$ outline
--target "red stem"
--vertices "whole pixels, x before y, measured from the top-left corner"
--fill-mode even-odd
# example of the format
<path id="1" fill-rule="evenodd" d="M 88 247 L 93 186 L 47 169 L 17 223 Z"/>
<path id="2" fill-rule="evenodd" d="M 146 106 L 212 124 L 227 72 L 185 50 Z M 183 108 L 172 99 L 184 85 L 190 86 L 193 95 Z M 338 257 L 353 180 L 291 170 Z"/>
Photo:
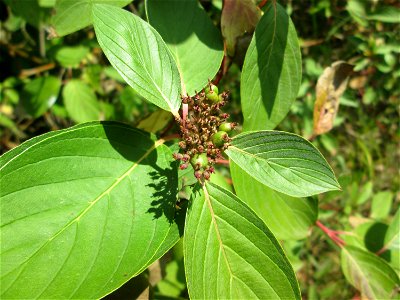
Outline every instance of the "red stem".
<path id="1" fill-rule="evenodd" d="M 188 113 L 188 104 L 183 103 L 182 106 L 182 119 L 183 127 L 186 127 L 186 121 Z"/>
<path id="2" fill-rule="evenodd" d="M 340 231 L 336 231 L 328 228 L 324 225 L 318 220 L 317 219 L 316 224 L 317 226 L 336 244 L 340 247 L 341 247 L 345 246 L 345 242 L 338 236 L 341 234 L 343 234 L 344 233 Z"/>
<path id="3" fill-rule="evenodd" d="M 386 246 L 383 246 L 381 249 L 376 252 L 376 255 L 380 256 L 382 254 L 387 250 Z"/>
<path id="4" fill-rule="evenodd" d="M 268 0 L 262 0 L 258 5 L 258 6 L 260 9 L 266 4 Z"/>
<path id="5" fill-rule="evenodd" d="M 221 159 L 216 159 L 216 163 L 219 164 L 229 165 L 229 160 Z"/>

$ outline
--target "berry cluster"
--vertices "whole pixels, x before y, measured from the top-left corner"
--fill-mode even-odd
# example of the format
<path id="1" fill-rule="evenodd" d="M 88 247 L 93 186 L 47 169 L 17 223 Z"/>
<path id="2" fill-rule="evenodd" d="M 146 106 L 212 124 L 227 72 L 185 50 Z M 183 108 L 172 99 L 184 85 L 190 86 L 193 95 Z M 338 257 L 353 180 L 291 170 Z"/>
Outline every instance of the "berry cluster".
<path id="1" fill-rule="evenodd" d="M 195 170 L 194 176 L 201 180 L 208 180 L 214 171 L 214 165 L 217 159 L 223 159 L 222 152 L 227 149 L 231 140 L 227 134 L 237 125 L 234 123 L 229 123 L 225 121 L 229 118 L 229 114 L 221 112 L 221 108 L 227 103 L 228 96 L 227 92 L 218 93 L 218 88 L 210 82 L 206 88 L 192 97 L 186 96 L 182 98 L 182 117 L 179 121 L 182 140 L 179 145 L 183 153 L 175 153 L 174 158 L 181 161 L 180 169 L 187 169 L 189 162 Z"/>

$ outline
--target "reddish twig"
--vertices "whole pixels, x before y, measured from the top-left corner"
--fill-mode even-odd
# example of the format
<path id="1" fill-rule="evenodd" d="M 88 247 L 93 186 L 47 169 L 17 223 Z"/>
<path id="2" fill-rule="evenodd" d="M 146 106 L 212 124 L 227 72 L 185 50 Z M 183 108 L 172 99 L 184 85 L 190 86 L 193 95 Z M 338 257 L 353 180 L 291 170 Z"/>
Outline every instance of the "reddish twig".
<path id="1" fill-rule="evenodd" d="M 318 220 L 316 222 L 317 227 L 318 226 L 334 243 L 340 247 L 341 247 L 345 246 L 345 242 L 338 236 L 341 234 L 346 234 L 346 232 L 341 231 L 337 231 L 330 229 L 325 226 Z"/>
<path id="2" fill-rule="evenodd" d="M 221 159 L 216 159 L 216 163 L 219 164 L 229 165 L 229 160 Z"/>
<path id="3" fill-rule="evenodd" d="M 258 6 L 260 9 L 266 4 L 268 0 L 262 0 L 258 5 Z"/>
<path id="4" fill-rule="evenodd" d="M 22 70 L 19 76 L 21 78 L 25 78 L 30 76 L 35 75 L 39 73 L 53 69 L 56 65 L 54 63 L 50 63 L 45 65 L 40 66 L 30 69 L 26 69 Z"/>
<path id="5" fill-rule="evenodd" d="M 376 255 L 380 256 L 382 254 L 388 250 L 386 247 L 386 245 L 384 246 L 379 250 L 376 252 Z"/>

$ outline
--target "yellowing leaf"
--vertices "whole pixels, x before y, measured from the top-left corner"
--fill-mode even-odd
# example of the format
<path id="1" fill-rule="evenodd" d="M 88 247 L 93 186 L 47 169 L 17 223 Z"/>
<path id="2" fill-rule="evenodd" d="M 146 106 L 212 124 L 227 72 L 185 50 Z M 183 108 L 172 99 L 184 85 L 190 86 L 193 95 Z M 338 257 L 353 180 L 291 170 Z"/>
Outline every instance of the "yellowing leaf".
<path id="1" fill-rule="evenodd" d="M 346 88 L 349 76 L 353 70 L 353 66 L 343 61 L 338 61 L 333 63 L 330 67 L 326 68 L 321 76 L 319 77 L 316 88 L 316 100 L 314 108 L 314 134 L 319 135 L 330 131 L 332 127 L 338 110 L 340 98 Z"/>

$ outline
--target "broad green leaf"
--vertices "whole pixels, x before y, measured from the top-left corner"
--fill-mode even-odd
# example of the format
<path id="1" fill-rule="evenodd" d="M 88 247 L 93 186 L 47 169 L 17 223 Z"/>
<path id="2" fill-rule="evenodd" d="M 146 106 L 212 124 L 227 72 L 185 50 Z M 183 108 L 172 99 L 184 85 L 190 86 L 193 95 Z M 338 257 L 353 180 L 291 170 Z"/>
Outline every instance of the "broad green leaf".
<path id="1" fill-rule="evenodd" d="M 253 132 L 241 133 L 233 138 L 230 146 L 225 152 L 239 167 L 261 183 L 279 192 L 295 197 L 304 197 L 332 190 L 341 189 L 331 168 L 318 150 L 308 141 L 297 135 L 278 131 L 259 131 Z"/>
<path id="2" fill-rule="evenodd" d="M 80 63 L 88 54 L 90 49 L 86 46 L 82 45 L 77 45 L 79 46 L 65 46 L 58 49 L 57 50 L 55 54 L 55 59 L 64 67 L 78 67 Z"/>
<path id="3" fill-rule="evenodd" d="M 235 53 L 237 41 L 246 34 L 252 34 L 258 22 L 261 17 L 261 10 L 257 6 L 252 0 L 231 0 L 229 1 L 225 1 L 222 12 L 221 19 L 221 30 L 225 40 L 227 53 L 233 57 Z"/>
<path id="4" fill-rule="evenodd" d="M 237 196 L 254 210 L 278 239 L 302 239 L 308 236 L 310 227 L 315 223 L 318 213 L 318 201 L 310 198 L 296 198 L 277 192 L 262 184 L 249 175 L 241 169 L 233 162 L 230 163 L 231 174 Z"/>
<path id="5" fill-rule="evenodd" d="M 384 219 L 389 215 L 392 204 L 392 200 L 393 196 L 392 192 L 388 191 L 383 191 L 374 195 L 372 199 L 371 208 L 371 218 L 380 219 Z"/>
<path id="6" fill-rule="evenodd" d="M 92 89 L 83 82 L 79 80 L 75 79 L 76 80 L 70 80 L 66 85 L 63 90 L 63 98 L 65 107 L 69 115 L 74 121 L 79 122 L 85 122 L 90 121 L 99 120 L 100 116 L 100 111 L 99 104 L 97 100 L 96 96 Z"/>
<path id="7" fill-rule="evenodd" d="M 202 190 L 197 189 L 188 209 L 186 219 L 184 239 L 184 246 L 185 268 L 189 294 L 191 299 L 300 299 L 300 291 L 292 268 L 281 247 L 273 235 L 262 221 L 255 213 L 233 194 L 216 185 L 209 183 L 204 186 Z"/>
<path id="8" fill-rule="evenodd" d="M 61 81 L 57 77 L 51 76 L 45 77 L 39 77 L 34 79 L 25 85 L 22 91 L 22 95 L 21 97 L 22 103 L 27 113 L 36 118 L 40 116 L 44 113 L 56 102 L 61 84 Z"/>
<path id="9" fill-rule="evenodd" d="M 394 299 L 398 293 L 397 289 L 400 284 L 399 278 L 393 269 L 382 259 L 374 254 L 352 246 L 342 248 L 341 254 L 341 262 L 342 270 L 347 280 L 356 288 L 360 291 L 362 295 L 368 299 Z"/>
<path id="10" fill-rule="evenodd" d="M 400 209 L 398 209 L 386 233 L 385 238 L 385 248 L 397 251 L 400 251 Z"/>
<path id="11" fill-rule="evenodd" d="M 223 56 L 223 47 L 221 35 L 197 0 L 187 0 L 183 1 L 169 0 L 146 0 L 146 9 L 149 22 L 158 31 L 169 48 L 175 59 L 181 78 L 183 86 L 181 91 L 190 95 L 194 95 L 195 91 L 199 91 L 205 87 L 209 79 L 213 79 L 219 69 Z"/>
<path id="12" fill-rule="evenodd" d="M 131 0 L 81 0 L 77 1 L 73 0 L 56 0 L 55 12 L 56 12 L 52 19 L 52 24 L 54 28 L 53 33 L 50 37 L 60 37 L 72 33 L 85 27 L 92 23 L 91 15 L 92 9 L 94 4 L 100 4 L 102 3 L 118 7 L 122 7 L 133 1 Z"/>
<path id="13" fill-rule="evenodd" d="M 298 40 L 294 26 L 284 8 L 274 1 L 268 1 L 266 10 L 259 22 L 257 26 L 252 40 L 246 54 L 241 77 L 241 100 L 244 119 L 244 129 L 249 130 L 272 129 L 279 124 L 289 111 L 290 107 L 297 95 L 301 82 L 301 55 Z"/>
<path id="14" fill-rule="evenodd" d="M 88 299 L 103 297 L 139 273 L 168 250 L 179 238 L 179 231 L 174 219 L 177 184 L 177 167 L 170 152 L 161 139 L 157 141 L 149 134 L 122 124 L 113 122 L 94 122 L 80 125 L 64 130 L 51 132 L 35 138 L 8 152 L 0 158 L 1 189 L 0 194 L 1 222 L 1 299 L 15 298 L 22 299 L 44 298 L 51 299 L 73 298 Z"/>
<path id="15" fill-rule="evenodd" d="M 170 111 L 176 116 L 181 103 L 180 94 L 180 82 L 179 73 L 173 57 L 161 37 L 154 28 L 138 17 L 122 9 L 107 5 L 94 5 L 93 12 L 94 27 L 98 41 L 105 54 L 113 66 L 133 89 L 149 101 L 165 110 Z"/>

